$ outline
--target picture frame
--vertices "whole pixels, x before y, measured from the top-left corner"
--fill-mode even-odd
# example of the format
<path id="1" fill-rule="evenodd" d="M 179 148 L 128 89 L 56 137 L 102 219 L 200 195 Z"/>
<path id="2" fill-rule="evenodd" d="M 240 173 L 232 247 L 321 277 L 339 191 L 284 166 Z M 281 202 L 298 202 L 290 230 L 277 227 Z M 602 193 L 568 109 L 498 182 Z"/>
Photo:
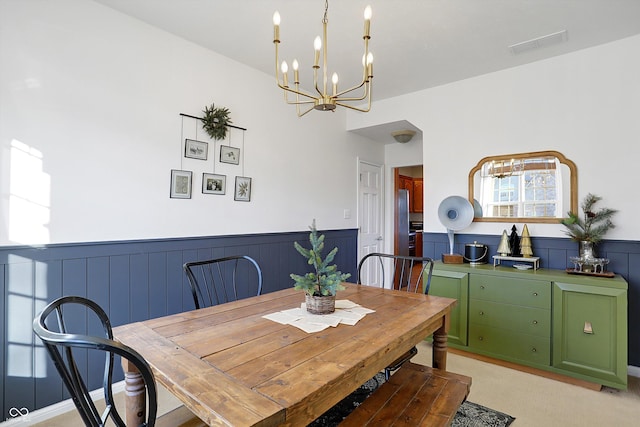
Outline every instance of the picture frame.
<path id="1" fill-rule="evenodd" d="M 249 177 L 236 176 L 235 181 L 234 200 L 239 201 L 245 201 L 249 202 L 251 198 L 251 189 L 252 179 Z"/>
<path id="2" fill-rule="evenodd" d="M 240 148 L 233 147 L 229 146 L 221 145 L 220 150 L 220 163 L 227 163 L 231 164 L 238 165 L 240 161 Z"/>
<path id="3" fill-rule="evenodd" d="M 207 173 L 203 173 L 202 184 L 202 194 L 209 194 L 224 195 L 226 192 L 226 175 L 222 175 Z"/>
<path id="4" fill-rule="evenodd" d="M 171 172 L 170 193 L 170 198 L 191 199 L 192 177 L 192 172 L 183 170 L 173 170 L 172 168 Z"/>
<path id="5" fill-rule="evenodd" d="M 185 139 L 185 152 L 184 157 L 189 158 L 197 159 L 206 161 L 208 157 L 208 143 L 191 139 Z"/>

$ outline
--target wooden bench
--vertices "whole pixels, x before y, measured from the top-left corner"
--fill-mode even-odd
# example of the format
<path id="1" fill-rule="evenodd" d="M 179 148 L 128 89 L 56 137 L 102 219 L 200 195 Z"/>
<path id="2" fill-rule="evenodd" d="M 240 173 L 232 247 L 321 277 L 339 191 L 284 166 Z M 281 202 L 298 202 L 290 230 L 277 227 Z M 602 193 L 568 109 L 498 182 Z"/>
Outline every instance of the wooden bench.
<path id="1" fill-rule="evenodd" d="M 386 426 L 397 425 L 426 426 L 449 426 L 453 420 L 458 408 L 466 399 L 470 390 L 471 382 L 470 377 L 407 362 L 386 382 L 377 389 L 341 423 L 340 427 Z"/>

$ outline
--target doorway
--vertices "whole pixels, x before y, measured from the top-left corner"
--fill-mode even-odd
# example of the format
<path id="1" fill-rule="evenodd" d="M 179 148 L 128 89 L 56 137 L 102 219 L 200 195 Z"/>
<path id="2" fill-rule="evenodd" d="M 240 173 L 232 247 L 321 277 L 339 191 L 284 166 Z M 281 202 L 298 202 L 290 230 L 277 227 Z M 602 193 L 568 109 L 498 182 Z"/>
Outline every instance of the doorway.
<path id="1" fill-rule="evenodd" d="M 405 166 L 393 168 L 394 184 L 394 254 L 399 255 L 403 255 L 422 256 L 422 241 L 424 202 L 423 165 L 414 165 L 412 166 Z M 406 193 L 406 203 L 404 199 Z"/>

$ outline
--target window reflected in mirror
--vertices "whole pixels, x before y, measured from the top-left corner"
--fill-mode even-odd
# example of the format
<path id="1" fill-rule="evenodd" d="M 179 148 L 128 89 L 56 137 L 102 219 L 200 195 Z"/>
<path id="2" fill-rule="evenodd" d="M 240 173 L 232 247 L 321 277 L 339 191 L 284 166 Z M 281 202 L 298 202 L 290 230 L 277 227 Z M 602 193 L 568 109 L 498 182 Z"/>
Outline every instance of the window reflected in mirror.
<path id="1" fill-rule="evenodd" d="M 485 157 L 469 173 L 469 199 L 474 204 L 475 221 L 512 222 L 556 222 L 567 215 L 567 211 L 577 211 L 577 170 L 574 163 L 556 151 L 537 152 Z"/>

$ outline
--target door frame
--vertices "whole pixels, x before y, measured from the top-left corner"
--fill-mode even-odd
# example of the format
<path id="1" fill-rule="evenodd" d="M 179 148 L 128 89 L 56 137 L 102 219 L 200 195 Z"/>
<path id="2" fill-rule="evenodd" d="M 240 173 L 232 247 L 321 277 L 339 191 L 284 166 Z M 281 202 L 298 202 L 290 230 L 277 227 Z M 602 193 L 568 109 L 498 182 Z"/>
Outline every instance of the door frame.
<path id="1" fill-rule="evenodd" d="M 393 172 L 393 231 L 393 254 L 398 254 L 399 248 L 398 243 L 399 239 L 398 220 L 398 204 L 397 197 L 399 188 L 400 190 L 399 179 L 399 167 L 392 168 Z"/>

